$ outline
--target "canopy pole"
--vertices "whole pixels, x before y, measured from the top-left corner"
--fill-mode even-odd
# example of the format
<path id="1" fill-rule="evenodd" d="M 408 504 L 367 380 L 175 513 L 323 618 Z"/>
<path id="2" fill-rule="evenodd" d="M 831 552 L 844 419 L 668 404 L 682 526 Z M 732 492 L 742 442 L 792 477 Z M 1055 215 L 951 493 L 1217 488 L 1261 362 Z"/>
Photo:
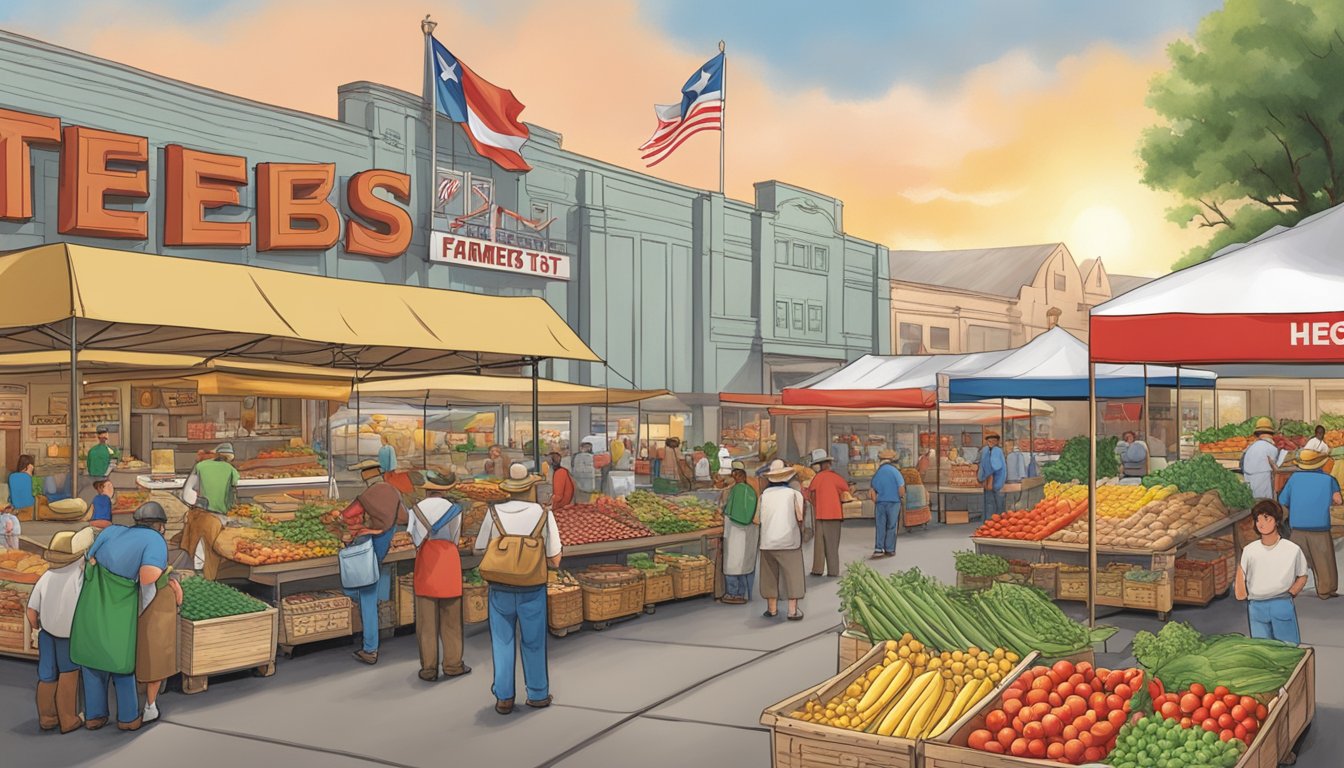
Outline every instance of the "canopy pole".
<path id="1" fill-rule="evenodd" d="M 936 511 L 941 521 L 945 522 L 942 509 L 943 499 L 941 481 L 941 464 L 942 460 L 941 449 L 941 400 L 935 404 L 936 414 L 936 425 L 933 443 L 935 466 L 935 485 Z"/>
<path id="2" fill-rule="evenodd" d="M 1096 587 L 1097 565 L 1096 514 L 1097 458 L 1097 423 L 1096 364 L 1089 360 L 1089 452 L 1088 525 L 1088 615 L 1089 627 L 1096 627 Z"/>
<path id="3" fill-rule="evenodd" d="M 362 408 L 360 387 L 356 386 L 355 390 L 356 410 L 356 417 L 354 433 L 355 435 L 355 463 L 358 464 L 361 460 L 360 431 L 362 419 Z M 357 383 L 359 379 L 359 372 L 358 363 L 356 360 L 354 369 Z"/>
<path id="4" fill-rule="evenodd" d="M 1001 444 L 1007 440 L 1006 402 L 1005 398 L 1001 397 L 1001 413 L 1000 436 Z"/>
<path id="5" fill-rule="evenodd" d="M 1034 400 L 1028 397 L 1029 426 L 1028 467 L 1035 460 L 1035 456 L 1034 410 Z"/>
<path id="6" fill-rule="evenodd" d="M 334 456 L 333 430 L 332 421 L 338 408 L 333 408 L 331 403 L 324 400 L 324 407 L 327 412 L 325 416 L 326 434 L 325 454 L 329 479 L 328 484 L 328 494 L 331 499 L 339 498 L 339 488 L 337 483 Z"/>
<path id="7" fill-rule="evenodd" d="M 429 391 L 427 390 L 423 401 L 422 412 L 422 426 L 421 430 L 422 436 L 422 469 L 426 474 L 428 471 L 429 438 L 428 421 L 428 407 Z M 451 412 L 449 412 L 449 423 L 451 426 Z"/>
<path id="8" fill-rule="evenodd" d="M 1182 393 L 1180 370 L 1179 363 L 1176 367 L 1176 397 L 1175 420 L 1175 435 L 1177 439 L 1176 447 L 1176 460 L 1180 459 L 1180 451 L 1183 428 Z M 1216 383 L 1215 385 L 1215 411 L 1216 409 Z M 1202 417 L 1202 402 L 1200 410 Z"/>
<path id="9" fill-rule="evenodd" d="M 533 358 L 531 369 L 532 399 L 532 423 L 534 470 L 537 474 L 541 475 L 541 464 L 540 460 L 541 454 L 539 426 L 539 358 Z"/>
<path id="10" fill-rule="evenodd" d="M 1147 443 L 1151 433 L 1152 420 L 1150 413 L 1150 400 L 1148 376 L 1148 365 L 1144 363 L 1143 368 L 1144 387 L 1143 385 L 1143 414 L 1141 424 L 1143 428 L 1142 438 L 1145 444 L 1145 456 L 1150 458 L 1150 450 L 1147 450 Z M 1145 464 L 1145 474 L 1147 474 L 1148 459 L 1146 457 Z"/>
<path id="11" fill-rule="evenodd" d="M 79 395 L 80 384 L 78 366 L 77 317 L 72 315 L 70 319 L 70 362 L 71 372 L 68 414 L 67 418 L 71 441 L 70 474 L 70 497 L 75 498 L 78 492 L 79 437 L 80 418 Z"/>

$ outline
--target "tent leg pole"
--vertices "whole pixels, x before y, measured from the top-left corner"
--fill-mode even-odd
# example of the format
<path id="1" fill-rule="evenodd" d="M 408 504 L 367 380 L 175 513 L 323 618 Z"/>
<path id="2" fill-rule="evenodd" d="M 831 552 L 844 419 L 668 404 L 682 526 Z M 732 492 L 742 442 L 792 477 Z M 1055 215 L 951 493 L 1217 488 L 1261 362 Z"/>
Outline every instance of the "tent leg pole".
<path id="1" fill-rule="evenodd" d="M 355 391 L 356 405 L 355 440 L 355 444 L 356 450 L 354 463 L 358 464 L 361 460 L 360 430 L 362 419 L 362 406 L 360 390 L 357 386 Z M 355 372 L 356 379 L 358 382 L 358 366 L 356 363 Z"/>
<path id="2" fill-rule="evenodd" d="M 1142 434 L 1142 438 L 1146 444 L 1151 432 L 1152 420 L 1150 414 L 1150 399 L 1148 377 L 1148 366 L 1144 363 L 1143 370 L 1144 379 L 1143 394 L 1143 414 L 1141 424 L 1143 429 Z"/>
<path id="3" fill-rule="evenodd" d="M 326 411 L 326 439 L 325 452 L 329 479 L 328 488 L 328 494 L 331 499 L 339 498 L 339 491 L 336 476 L 334 457 L 333 431 L 332 420 L 337 410 L 331 402 L 323 401 Z"/>
<path id="4" fill-rule="evenodd" d="M 422 405 L 422 426 L 421 430 L 422 436 L 422 468 L 424 472 L 428 472 L 429 437 L 427 416 L 428 402 L 428 393 L 427 393 Z"/>
<path id="5" fill-rule="evenodd" d="M 1034 412 L 1034 399 L 1028 398 L 1029 425 L 1028 466 L 1035 460 L 1034 451 L 1035 453 Z"/>
<path id="6" fill-rule="evenodd" d="M 70 470 L 70 495 L 73 499 L 78 493 L 78 479 L 80 410 L 79 405 L 79 394 L 80 384 L 78 366 L 77 318 L 73 316 L 70 319 L 70 364 L 71 368 L 70 401 L 67 411 L 68 427 L 70 431 L 71 447 Z"/>
<path id="7" fill-rule="evenodd" d="M 943 499 L 941 481 L 941 402 L 936 404 L 936 425 L 933 444 L 935 461 L 935 487 L 936 511 L 942 523 L 943 521 Z"/>
<path id="8" fill-rule="evenodd" d="M 532 401 L 532 424 L 533 446 L 534 470 L 537 474 L 541 474 L 541 453 L 539 427 L 539 358 L 533 358 L 531 367 Z"/>
<path id="9" fill-rule="evenodd" d="M 1097 565 L 1096 516 L 1097 458 L 1097 408 L 1096 385 L 1096 364 L 1089 361 L 1089 448 L 1090 454 L 1089 467 L 1088 510 L 1088 614 L 1089 627 L 1096 627 L 1096 587 Z"/>

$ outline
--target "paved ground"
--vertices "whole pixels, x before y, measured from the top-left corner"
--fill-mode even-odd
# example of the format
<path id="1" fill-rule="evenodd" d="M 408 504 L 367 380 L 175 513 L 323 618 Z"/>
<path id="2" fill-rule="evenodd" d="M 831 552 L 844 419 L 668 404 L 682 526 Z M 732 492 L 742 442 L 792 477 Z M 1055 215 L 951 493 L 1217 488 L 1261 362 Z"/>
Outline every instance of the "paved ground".
<path id="1" fill-rule="evenodd" d="M 837 603 L 834 581 L 811 581 L 802 623 L 763 619 L 760 599 L 744 607 L 721 606 L 707 599 L 660 607 L 657 612 L 597 633 L 586 631 L 550 642 L 553 708 L 500 717 L 492 711 L 488 641 L 482 627 L 469 630 L 466 658 L 476 671 L 464 678 L 427 685 L 419 680 L 414 637 L 405 635 L 386 642 L 377 667 L 358 665 L 340 643 L 280 661 L 273 678 L 238 677 L 214 681 L 208 691 L 191 697 L 169 692 L 161 699 L 162 721 L 132 735 L 109 730 L 61 735 L 39 734 L 32 702 L 35 669 L 33 663 L 0 658 L 0 740 L 5 766 L 155 766 L 187 763 L 191 768 L 421 766 L 452 763 L 500 768 L 598 768 L 636 764 L 646 768 L 705 766 L 769 767 L 769 737 L 757 721 L 762 708 L 835 674 Z M 1318 647 L 1317 716 L 1296 764 L 1304 768 L 1338 768 L 1344 749 L 1344 621 L 1344 600 L 1302 599 L 1299 608 L 1306 638 Z M 916 566 L 947 581 L 953 577 L 951 551 L 967 547 L 968 526 L 938 528 L 902 537 L 897 560 L 881 562 L 884 570 Z M 1228 599 L 1205 609 L 1176 612 L 1206 631 L 1246 631 L 1244 609 Z M 1101 657 L 1104 664 L 1124 663 L 1134 631 L 1159 628 L 1154 617 L 1121 613 L 1106 620 L 1123 628 Z M 845 558 L 858 559 L 868 553 L 869 530 L 856 520 L 846 526 Z"/>

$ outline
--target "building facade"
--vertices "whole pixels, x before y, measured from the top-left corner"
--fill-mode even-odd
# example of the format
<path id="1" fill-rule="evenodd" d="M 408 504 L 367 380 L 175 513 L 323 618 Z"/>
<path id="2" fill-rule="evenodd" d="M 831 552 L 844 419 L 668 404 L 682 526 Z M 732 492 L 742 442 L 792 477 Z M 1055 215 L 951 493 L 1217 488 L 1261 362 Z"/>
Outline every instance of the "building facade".
<path id="1" fill-rule="evenodd" d="M 48 141 L 26 142 L 32 215 L 0 217 L 0 252 L 62 241 L 365 280 L 506 295 L 535 295 L 546 299 L 607 364 L 548 363 L 543 374 L 583 384 L 670 389 L 685 408 L 682 427 L 690 439 L 717 438 L 719 392 L 769 393 L 833 365 L 890 348 L 888 250 L 845 234 L 840 200 L 773 180 L 756 184 L 754 200 L 740 202 L 565 151 L 560 134 L 535 126 L 522 152 L 534 169 L 524 174 L 504 171 L 475 154 L 461 127 L 439 118 L 436 150 L 431 152 L 425 102 L 417 95 L 361 81 L 337 89 L 338 118 L 329 119 L 224 94 L 0 31 L 0 129 L 14 134 L 33 117 L 58 120 L 67 133 L 75 126 L 142 139 L 146 155 L 129 173 L 147 173 L 149 195 L 106 196 L 104 207 L 146 214 L 145 237 L 90 236 L 62 225 L 57 190 L 71 151 Z M 268 247 L 256 211 L 270 205 L 260 180 L 278 164 L 328 165 L 328 184 L 317 194 L 338 212 L 338 228 L 359 221 L 383 231 L 356 197 L 354 177 L 373 168 L 409 176 L 408 195 L 380 189 L 372 196 L 408 212 L 413 228 L 408 248 L 394 257 L 374 257 L 353 251 L 345 237 L 322 247 Z M 232 184 L 237 203 L 207 207 L 208 221 L 242 224 L 247 240 L 228 246 L 181 246 L 163 202 L 172 183 L 164 172 L 168 155 L 186 150 L 241 158 L 246 177 Z M 570 412 L 570 431 L 598 429 L 587 409 Z M 478 255 L 505 248 L 524 257 L 506 265 Z M 462 318 L 461 334 L 475 323 L 509 323 L 511 318 Z M 10 191 L 22 188 L 12 168 L 6 175 Z"/>

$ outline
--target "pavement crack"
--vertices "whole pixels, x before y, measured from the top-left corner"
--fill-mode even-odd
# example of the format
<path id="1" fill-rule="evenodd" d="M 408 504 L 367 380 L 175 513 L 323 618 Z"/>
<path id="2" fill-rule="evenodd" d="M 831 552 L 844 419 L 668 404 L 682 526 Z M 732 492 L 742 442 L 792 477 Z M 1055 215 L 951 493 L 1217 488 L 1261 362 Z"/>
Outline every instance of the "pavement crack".
<path id="1" fill-rule="evenodd" d="M 398 768 L 417 768 L 417 766 L 368 755 L 316 745 L 299 743 L 253 734 L 248 734 L 176 722 L 162 717 L 162 722 L 177 727 L 269 744 L 297 749 L 301 751 L 318 752 Z"/>

